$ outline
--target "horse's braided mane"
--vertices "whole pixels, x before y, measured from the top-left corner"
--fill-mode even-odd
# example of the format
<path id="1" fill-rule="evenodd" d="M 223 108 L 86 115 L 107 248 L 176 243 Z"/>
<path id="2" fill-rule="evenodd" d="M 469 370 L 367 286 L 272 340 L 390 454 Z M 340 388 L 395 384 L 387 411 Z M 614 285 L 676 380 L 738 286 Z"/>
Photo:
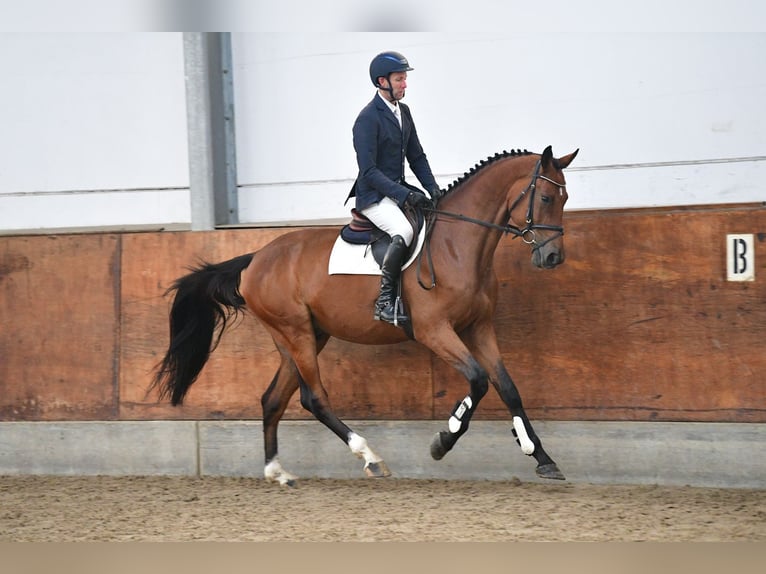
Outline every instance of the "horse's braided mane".
<path id="1" fill-rule="evenodd" d="M 462 184 L 482 169 L 498 160 L 510 157 L 529 155 L 533 153 L 525 149 L 523 150 L 519 149 L 513 150 L 506 150 L 497 153 L 478 163 L 472 168 L 459 177 L 446 188 L 445 193 L 449 193 Z"/>

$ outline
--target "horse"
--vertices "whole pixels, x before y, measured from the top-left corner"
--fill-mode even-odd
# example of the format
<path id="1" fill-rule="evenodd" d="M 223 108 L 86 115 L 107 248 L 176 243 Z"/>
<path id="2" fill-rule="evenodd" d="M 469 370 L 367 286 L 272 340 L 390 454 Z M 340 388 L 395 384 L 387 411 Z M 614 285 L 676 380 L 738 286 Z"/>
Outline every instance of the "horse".
<path id="1" fill-rule="evenodd" d="M 169 399 L 173 405 L 180 405 L 232 320 L 249 311 L 270 334 L 281 358 L 277 372 L 261 398 L 265 455 L 264 478 L 291 487 L 298 478 L 283 468 L 279 459 L 277 433 L 279 422 L 293 394 L 300 389 L 300 405 L 344 441 L 353 454 L 364 460 L 364 473 L 373 478 L 392 474 L 383 459 L 333 412 L 319 372 L 318 356 L 331 337 L 367 345 L 396 344 L 413 338 L 466 377 L 469 391 L 448 416 L 447 428 L 434 435 L 429 452 L 436 461 L 444 457 L 468 429 L 471 418 L 492 384 L 511 413 L 511 431 L 523 453 L 537 460 L 536 473 L 540 478 L 564 480 L 564 475 L 544 449 L 525 412 L 519 392 L 502 361 L 493 321 L 499 286 L 493 265 L 494 252 L 503 234 L 512 234 L 531 247 L 531 263 L 539 268 L 552 269 L 565 261 L 562 218 L 568 195 L 563 173 L 580 150 L 555 159 L 550 145 L 540 154 L 519 150 L 503 151 L 480 162 L 449 185 L 430 215 L 429 235 L 417 266 L 409 266 L 402 274 L 401 291 L 410 311 L 408 329 L 373 319 L 373 305 L 379 290 L 379 277 L 367 275 L 330 275 L 327 270 L 330 251 L 338 235 L 338 228 L 307 228 L 286 233 L 259 250 L 218 263 L 201 262 L 171 285 L 166 295 L 174 295 L 169 313 L 170 337 L 167 353 L 158 365 L 150 388 L 157 388 L 161 400 Z M 432 282 L 424 285 L 421 274 L 424 251 Z"/>

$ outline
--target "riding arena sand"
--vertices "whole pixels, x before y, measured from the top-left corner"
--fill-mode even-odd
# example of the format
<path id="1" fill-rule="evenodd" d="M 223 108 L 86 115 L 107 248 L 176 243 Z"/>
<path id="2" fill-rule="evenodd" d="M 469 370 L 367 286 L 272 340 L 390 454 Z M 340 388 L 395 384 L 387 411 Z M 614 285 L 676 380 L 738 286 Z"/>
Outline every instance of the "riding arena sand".
<path id="1" fill-rule="evenodd" d="M 548 482 L 449 480 L 387 478 L 383 479 L 303 479 L 294 487 L 282 487 L 259 478 L 4 476 L 0 476 L 0 542 L 142 541 L 147 542 L 228 541 L 287 542 L 371 542 L 625 541 L 695 542 L 700 541 L 766 541 L 766 490 L 709 488 L 650 485 L 601 485 Z"/>

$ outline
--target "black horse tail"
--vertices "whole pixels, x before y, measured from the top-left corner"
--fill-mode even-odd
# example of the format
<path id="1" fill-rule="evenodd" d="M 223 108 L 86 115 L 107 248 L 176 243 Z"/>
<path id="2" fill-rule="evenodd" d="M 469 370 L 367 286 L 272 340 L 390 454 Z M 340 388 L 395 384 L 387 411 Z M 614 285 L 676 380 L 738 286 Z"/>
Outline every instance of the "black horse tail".
<path id="1" fill-rule="evenodd" d="M 202 370 L 210 355 L 216 348 L 228 323 L 244 311 L 245 302 L 239 291 L 240 274 L 250 263 L 253 257 L 252 252 L 215 265 L 203 262 L 188 274 L 175 281 L 165 294 L 176 293 L 170 312 L 170 340 L 168 349 L 163 359 L 156 367 L 156 374 L 150 389 L 158 388 L 161 400 L 169 397 L 173 406 L 181 404 L 187 392 Z"/>

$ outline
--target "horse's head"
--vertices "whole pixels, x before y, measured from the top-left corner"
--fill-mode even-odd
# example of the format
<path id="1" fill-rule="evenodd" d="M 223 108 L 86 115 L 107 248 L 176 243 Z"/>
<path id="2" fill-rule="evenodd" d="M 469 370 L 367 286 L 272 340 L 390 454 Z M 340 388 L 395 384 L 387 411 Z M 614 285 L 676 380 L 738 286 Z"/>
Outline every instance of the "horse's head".
<path id="1" fill-rule="evenodd" d="M 564 262 L 565 256 L 563 241 L 563 210 L 568 197 L 563 171 L 577 155 L 579 149 L 561 158 L 553 158 L 551 146 L 548 146 L 541 155 L 528 184 L 520 195 L 510 198 L 510 214 L 511 226 L 522 239 L 526 243 L 532 247 L 532 262 L 535 266 L 543 268 L 552 268 Z M 518 221 L 524 221 L 522 226 L 517 225 Z"/>

